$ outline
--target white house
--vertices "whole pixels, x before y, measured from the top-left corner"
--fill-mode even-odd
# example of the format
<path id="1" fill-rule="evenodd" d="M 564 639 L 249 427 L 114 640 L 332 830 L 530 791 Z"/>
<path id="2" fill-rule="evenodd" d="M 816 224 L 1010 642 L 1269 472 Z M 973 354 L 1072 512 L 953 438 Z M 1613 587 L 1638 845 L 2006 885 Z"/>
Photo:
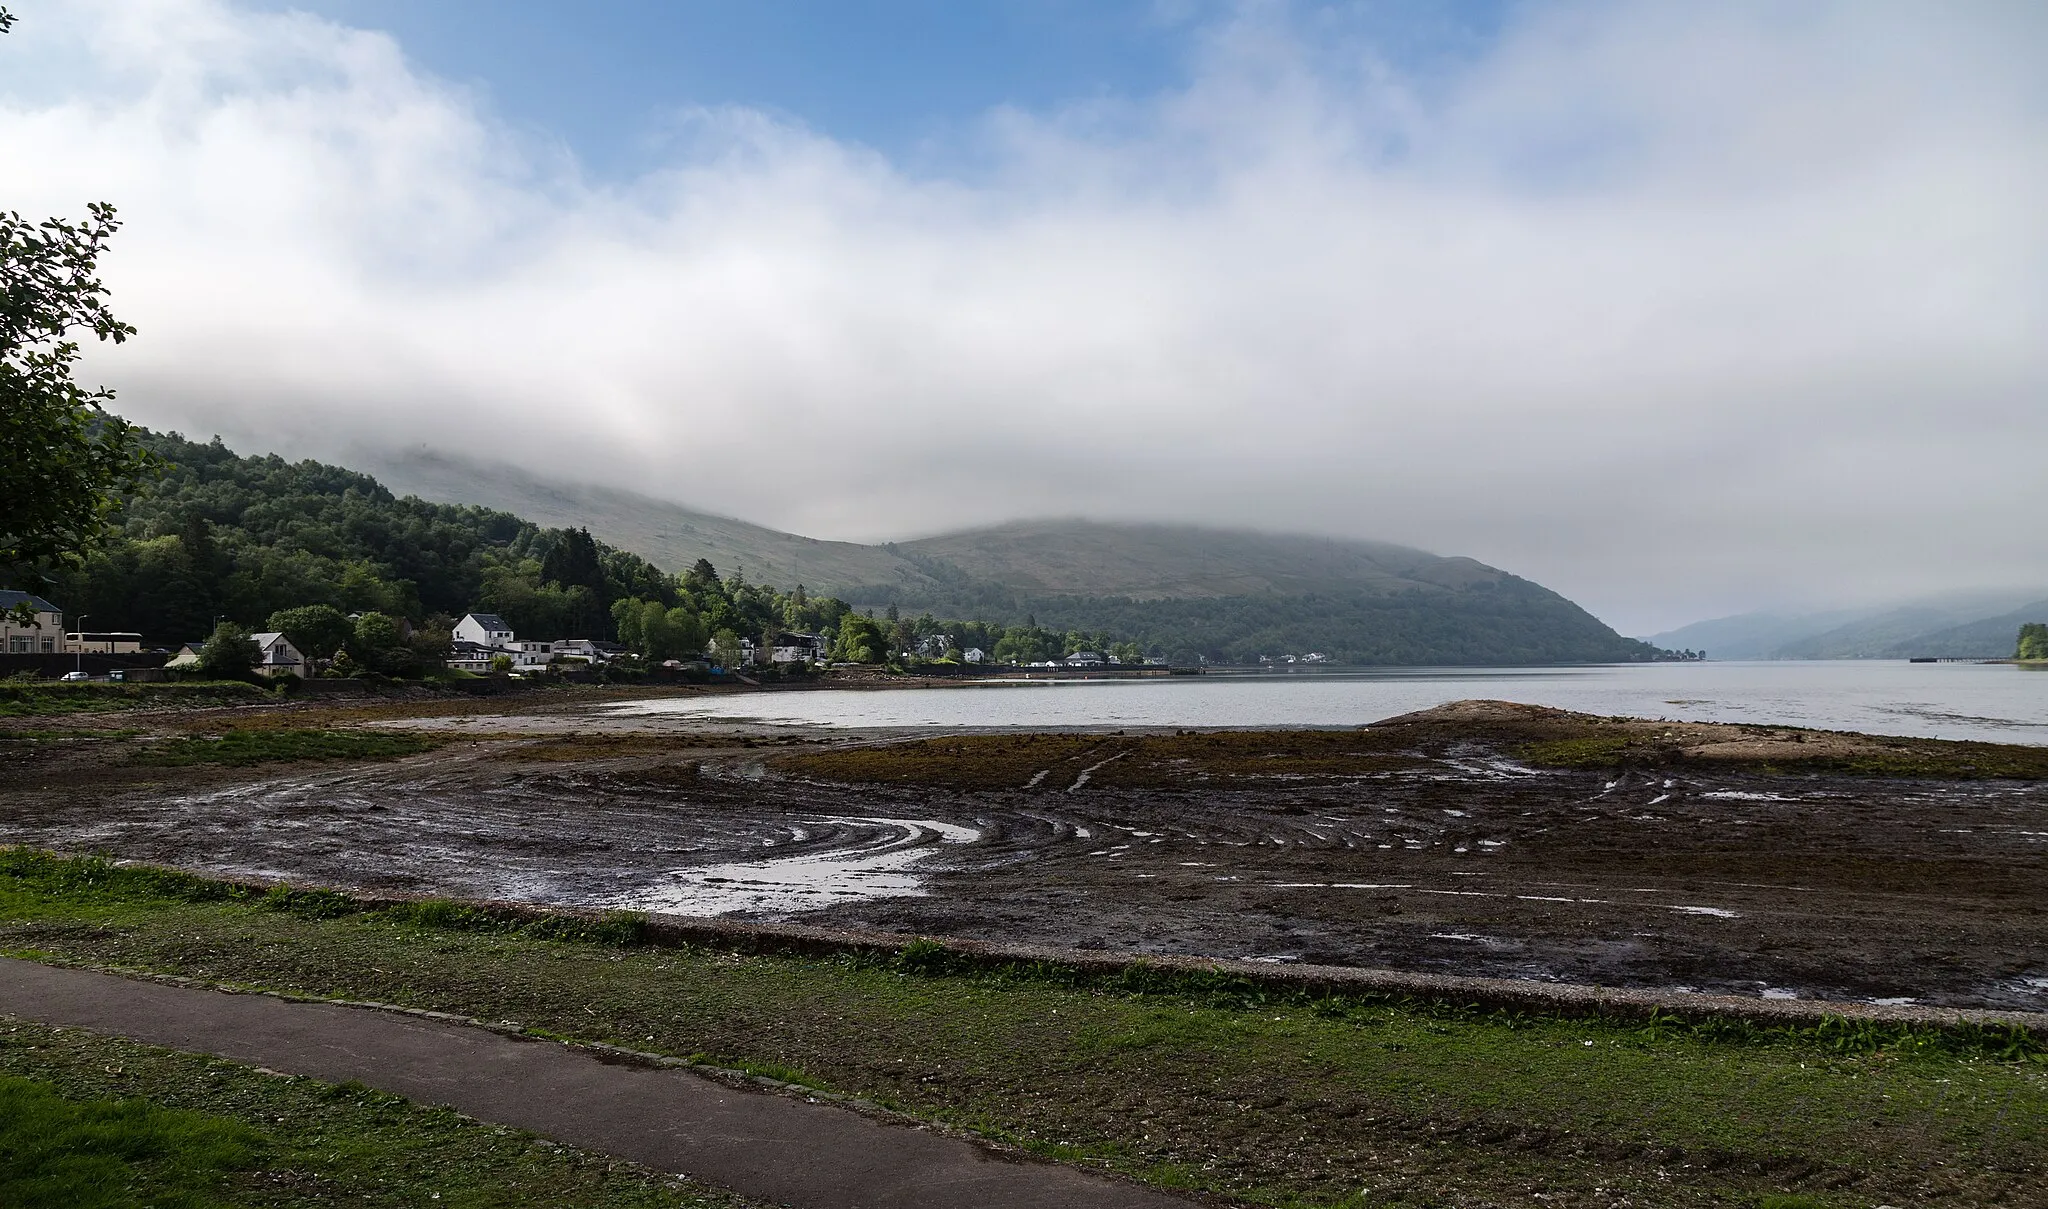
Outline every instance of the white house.
<path id="1" fill-rule="evenodd" d="M 1103 666 L 1106 662 L 1105 657 L 1100 652 L 1090 651 L 1078 651 L 1067 656 L 1064 661 L 1068 666 Z"/>
<path id="2" fill-rule="evenodd" d="M 543 668 L 555 658 L 555 644 L 550 642 L 526 641 L 513 641 L 500 644 L 497 650 L 512 657 L 514 670 Z"/>
<path id="3" fill-rule="evenodd" d="M 516 639 L 513 630 L 501 617 L 493 614 L 480 614 L 470 613 L 457 623 L 452 632 L 453 639 L 473 643 L 484 648 L 501 647 L 510 647 Z"/>
<path id="4" fill-rule="evenodd" d="M 171 659 L 166 663 L 165 667 L 178 668 L 197 666 L 205 643 L 189 642 L 182 645 Z"/>
<path id="5" fill-rule="evenodd" d="M 470 641 L 458 639 L 451 642 L 450 653 L 444 664 L 451 669 L 482 673 L 490 670 L 492 658 L 499 653 L 492 648 Z"/>
<path id="6" fill-rule="evenodd" d="M 983 649 L 978 647 L 967 647 L 962 654 L 963 663 L 977 664 L 985 661 L 987 657 Z"/>
<path id="7" fill-rule="evenodd" d="M 822 663 L 826 661 L 828 647 L 821 635 L 805 633 L 782 633 L 774 636 L 770 652 L 770 663 Z"/>
<path id="8" fill-rule="evenodd" d="M 309 672 L 307 659 L 281 632 L 265 632 L 252 635 L 260 654 L 254 671 L 266 676 L 293 674 L 304 678 Z"/>
<path id="9" fill-rule="evenodd" d="M 60 641 L 64 638 L 62 613 L 54 604 L 27 592 L 12 590 L 0 590 L 0 649 L 10 654 L 61 654 Z M 34 612 L 34 619 L 24 625 L 12 615 L 12 611 L 26 603 Z"/>
<path id="10" fill-rule="evenodd" d="M 627 649 L 619 644 L 596 640 L 578 638 L 559 639 L 552 644 L 554 655 L 558 658 L 565 655 L 581 657 L 595 664 L 606 663 L 625 653 Z"/>

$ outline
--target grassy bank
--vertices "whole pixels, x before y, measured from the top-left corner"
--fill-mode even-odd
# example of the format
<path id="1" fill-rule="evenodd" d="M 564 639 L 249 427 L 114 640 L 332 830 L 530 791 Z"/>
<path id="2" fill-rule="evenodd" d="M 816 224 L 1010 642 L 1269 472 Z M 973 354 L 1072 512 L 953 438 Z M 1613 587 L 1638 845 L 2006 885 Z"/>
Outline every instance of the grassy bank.
<path id="1" fill-rule="evenodd" d="M 647 946 L 636 920 L 515 919 L 445 902 L 367 910 L 342 894 L 256 892 L 186 877 L 15 853 L 0 859 L 0 945 L 13 952 L 153 970 L 305 993 L 409 1004 L 521 1023 L 539 1032 L 683 1056 L 871 1100 L 1055 1156 L 1112 1167 L 1160 1184 L 1275 1205 L 1753 1205 L 1788 1194 L 1822 1206 L 2018 1204 L 2048 1181 L 2048 1069 L 2039 1046 L 2012 1035 L 1837 1027 L 1796 1030 L 1534 1017 L 1366 997 L 1314 1000 L 1233 981 L 1154 977 L 1142 968 L 1090 978 L 1057 966 L 980 966 L 924 944 L 893 955 L 764 955 Z"/>
<path id="2" fill-rule="evenodd" d="M 231 1062 L 0 1018 L 0 1204 L 23 1209 L 111 1209 L 210 1206 L 579 1206 L 601 1209 L 742 1209 L 746 1202 L 601 1156 L 589 1155 L 360 1086 L 270 1075 Z"/>
<path id="3" fill-rule="evenodd" d="M 191 708 L 262 704 L 276 700 L 276 694 L 269 687 L 237 681 L 139 683 L 15 681 L 0 680 L 0 717 L 38 716 L 140 709 Z"/>

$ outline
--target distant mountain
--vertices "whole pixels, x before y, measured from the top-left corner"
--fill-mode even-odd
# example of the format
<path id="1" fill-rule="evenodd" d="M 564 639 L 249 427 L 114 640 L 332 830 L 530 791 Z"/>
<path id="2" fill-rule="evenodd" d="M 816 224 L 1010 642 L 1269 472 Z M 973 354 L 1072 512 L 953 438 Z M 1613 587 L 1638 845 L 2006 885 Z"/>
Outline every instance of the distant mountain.
<path id="1" fill-rule="evenodd" d="M 390 489 L 439 501 L 500 509 L 548 526 L 586 526 L 601 540 L 675 571 L 706 557 L 723 573 L 743 565 L 749 580 L 837 596 L 860 607 L 1120 633 L 1173 658 L 1251 661 L 1259 656 L 1321 651 L 1334 662 L 1375 664 L 1608 662 L 1648 659 L 1653 649 L 1616 633 L 1570 601 L 1546 588 L 1468 558 L 1446 557 L 1390 544 L 1180 526 L 1059 520 L 1021 522 L 873 546 L 806 538 L 616 490 L 550 481 L 516 468 L 416 453 L 370 463 Z"/>
<path id="2" fill-rule="evenodd" d="M 1988 631 L 1976 632 L 1973 627 L 2000 624 L 2014 608 L 2024 608 L 2030 593 L 2003 592 L 1962 594 L 1915 602 L 1870 615 L 1782 646 L 1773 657 L 1795 659 L 1949 657 L 1999 657 L 2011 655 L 2019 622 L 2014 620 L 2002 640 L 1990 641 Z M 1945 650 L 1921 649 L 1930 645 L 1943 645 Z"/>
<path id="3" fill-rule="evenodd" d="M 2048 619 L 2048 600 L 2027 601 L 2036 593 L 2017 591 L 1948 593 L 1893 606 L 1801 614 L 1753 613 L 1699 622 L 1644 639 L 1656 646 L 1673 649 L 1702 649 L 1713 659 L 1799 659 L 1940 657 L 1945 658 L 1996 658 L 2010 655 L 2021 623 Z"/>
<path id="4" fill-rule="evenodd" d="M 813 592 L 840 594 L 856 584 L 907 590 L 936 586 L 917 566 L 881 547 L 809 538 L 619 490 L 547 480 L 508 464 L 481 462 L 429 453 L 415 453 L 391 457 L 356 457 L 394 493 L 441 502 L 470 504 L 512 513 L 546 527 L 586 527 L 605 541 L 672 571 L 686 570 L 700 558 L 709 559 L 723 575 L 741 567 L 749 580 L 791 588 L 800 583 Z"/>
<path id="5" fill-rule="evenodd" d="M 1881 652 L 1882 657 L 1909 658 L 1917 656 L 1943 658 L 2008 658 L 2013 656 L 2020 627 L 2028 623 L 2048 622 L 2048 599 L 2042 599 L 2007 613 L 1913 636 L 1895 643 Z"/>
<path id="6" fill-rule="evenodd" d="M 1720 660 L 1757 660 L 1775 658 L 1780 648 L 1822 634 L 1871 614 L 1875 610 L 1838 610 L 1827 612 L 1799 614 L 1756 612 L 1702 621 L 1648 637 L 1643 640 L 1664 649 L 1705 651 L 1710 658 Z"/>
<path id="7" fill-rule="evenodd" d="M 1412 589 L 1453 590 L 1500 582 L 1506 574 L 1467 558 L 1447 558 L 1391 544 L 1157 524 L 1117 524 L 1076 520 L 1022 521 L 888 545 L 925 568 L 941 562 L 974 579 L 992 582 L 1022 596 L 1119 596 L 1141 601 L 1360 590 L 1383 593 Z"/>

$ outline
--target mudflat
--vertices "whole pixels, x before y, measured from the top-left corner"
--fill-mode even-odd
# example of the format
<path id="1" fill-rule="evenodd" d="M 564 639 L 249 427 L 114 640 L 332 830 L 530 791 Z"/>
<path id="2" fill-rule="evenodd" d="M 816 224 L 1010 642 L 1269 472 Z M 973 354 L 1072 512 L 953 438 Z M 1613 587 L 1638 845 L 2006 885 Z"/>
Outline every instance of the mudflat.
<path id="1" fill-rule="evenodd" d="M 345 888 L 701 914 L 1070 947 L 1207 955 L 1723 993 L 2048 1010 L 2048 750 L 1751 727 L 1603 719 L 1501 703 L 1461 703 L 1352 730 L 939 734 L 821 732 L 616 717 L 590 702 L 552 708 L 427 703 L 126 716 L 58 730 L 15 724 L 0 749 L 0 841 Z"/>

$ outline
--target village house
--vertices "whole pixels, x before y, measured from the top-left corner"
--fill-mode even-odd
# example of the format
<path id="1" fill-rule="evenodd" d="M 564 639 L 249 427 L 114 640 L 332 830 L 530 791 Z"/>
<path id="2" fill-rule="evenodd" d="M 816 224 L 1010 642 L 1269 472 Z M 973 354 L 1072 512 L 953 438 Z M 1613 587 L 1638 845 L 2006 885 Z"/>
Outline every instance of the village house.
<path id="1" fill-rule="evenodd" d="M 269 678 L 288 674 L 304 677 L 310 673 L 307 658 L 280 632 L 265 632 L 252 635 L 258 650 L 258 660 L 254 671 Z"/>
<path id="2" fill-rule="evenodd" d="M 189 642 L 182 644 L 170 660 L 164 665 L 168 668 L 181 668 L 197 666 L 204 644 L 200 642 Z"/>
<path id="3" fill-rule="evenodd" d="M 491 660 L 499 653 L 493 648 L 463 639 L 457 639 L 451 642 L 449 655 L 445 661 L 445 666 L 451 669 L 481 673 L 491 671 Z"/>
<path id="4" fill-rule="evenodd" d="M 616 643 L 580 638 L 559 639 L 552 644 L 555 657 L 571 656 L 583 658 L 594 664 L 607 663 L 626 653 L 626 647 Z"/>
<path id="5" fill-rule="evenodd" d="M 472 643 L 478 646 L 488 648 L 511 645 L 515 638 L 513 629 L 499 615 L 470 613 L 465 615 L 453 628 L 452 636 L 454 640 Z"/>
<path id="6" fill-rule="evenodd" d="M 0 649 L 10 654 L 45 654 L 68 653 L 60 650 L 59 642 L 64 638 L 62 613 L 57 606 L 38 596 L 22 591 L 0 589 Z M 14 610 L 26 603 L 34 613 L 34 619 L 26 624 L 12 614 Z"/>
<path id="7" fill-rule="evenodd" d="M 1106 662 L 1104 654 L 1094 651 L 1077 651 L 1067 656 L 1064 661 L 1068 666 L 1103 666 Z"/>
<path id="8" fill-rule="evenodd" d="M 977 646 L 966 648 L 961 655 L 964 663 L 977 664 L 985 661 L 987 657 L 983 649 Z"/>
<path id="9" fill-rule="evenodd" d="M 821 635 L 806 633 L 782 633 L 774 636 L 770 648 L 770 662 L 776 664 L 799 663 L 824 663 L 827 657 L 827 644 Z"/>

